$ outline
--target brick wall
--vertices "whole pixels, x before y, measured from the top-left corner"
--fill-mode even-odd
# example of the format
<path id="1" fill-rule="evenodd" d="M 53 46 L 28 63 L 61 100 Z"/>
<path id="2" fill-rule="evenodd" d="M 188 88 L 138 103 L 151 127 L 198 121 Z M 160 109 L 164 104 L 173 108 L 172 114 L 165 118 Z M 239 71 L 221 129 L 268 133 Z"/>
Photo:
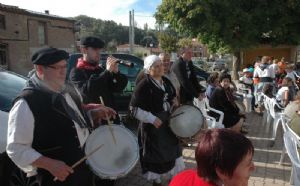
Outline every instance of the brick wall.
<path id="1" fill-rule="evenodd" d="M 63 49 L 71 53 L 75 51 L 75 44 L 74 23 L 73 21 L 58 19 L 51 17 L 35 15 L 28 15 L 20 13 L 1 11 L 0 9 L 0 14 L 5 16 L 6 30 L 0 29 L 0 43 L 4 43 L 7 44 L 7 65 L 8 69 L 15 72 L 20 74 L 25 75 L 33 68 L 31 61 L 31 57 L 33 53 L 37 50 L 46 46 L 50 46 Z M 44 45 L 39 45 L 38 34 L 38 26 L 40 22 L 45 24 L 46 44 Z"/>

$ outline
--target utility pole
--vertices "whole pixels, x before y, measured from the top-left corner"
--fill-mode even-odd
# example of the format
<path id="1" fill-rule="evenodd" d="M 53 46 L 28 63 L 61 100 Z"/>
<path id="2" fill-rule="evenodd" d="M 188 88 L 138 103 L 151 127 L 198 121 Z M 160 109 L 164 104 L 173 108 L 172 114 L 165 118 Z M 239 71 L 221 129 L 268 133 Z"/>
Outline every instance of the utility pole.
<path id="1" fill-rule="evenodd" d="M 135 25 L 134 20 L 134 10 L 130 11 L 129 12 L 129 39 L 130 51 L 129 51 L 131 55 L 133 53 L 134 49 L 134 27 L 135 27 L 134 23 Z"/>

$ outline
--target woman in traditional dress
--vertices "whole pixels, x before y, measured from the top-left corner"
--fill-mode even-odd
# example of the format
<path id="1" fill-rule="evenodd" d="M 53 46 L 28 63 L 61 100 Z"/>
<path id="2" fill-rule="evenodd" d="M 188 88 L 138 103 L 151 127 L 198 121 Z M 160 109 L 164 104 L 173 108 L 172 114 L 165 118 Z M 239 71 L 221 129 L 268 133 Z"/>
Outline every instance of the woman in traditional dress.
<path id="1" fill-rule="evenodd" d="M 164 73 L 164 68 L 162 63 L 158 56 L 154 55 L 150 55 L 144 59 L 144 68 L 146 75 L 138 84 L 134 91 L 130 105 L 130 110 L 134 117 L 140 121 L 139 134 L 138 134 L 140 149 L 140 159 L 143 175 L 147 180 L 152 181 L 154 186 L 160 186 L 162 181 L 162 176 L 167 175 L 169 179 L 185 168 L 182 156 L 182 150 L 179 145 L 179 141 L 175 135 L 174 135 L 169 126 L 168 119 L 171 111 L 176 105 L 176 91 L 171 82 L 167 78 L 163 77 Z"/>

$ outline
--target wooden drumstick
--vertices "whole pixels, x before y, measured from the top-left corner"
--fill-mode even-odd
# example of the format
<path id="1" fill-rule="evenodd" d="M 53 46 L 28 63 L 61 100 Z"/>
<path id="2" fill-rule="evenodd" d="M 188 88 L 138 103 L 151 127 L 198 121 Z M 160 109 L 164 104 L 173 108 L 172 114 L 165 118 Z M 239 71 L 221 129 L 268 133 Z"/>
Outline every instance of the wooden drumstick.
<path id="1" fill-rule="evenodd" d="M 73 169 L 79 165 L 83 162 L 89 157 L 105 145 L 103 144 L 100 145 L 90 152 L 85 156 L 71 166 L 72 170 Z M 58 179 L 56 176 L 53 181 L 57 181 Z"/>
<path id="2" fill-rule="evenodd" d="M 114 143 L 116 144 L 116 140 L 112 127 L 111 128 L 112 123 L 109 118 L 107 114 L 108 113 L 105 113 L 108 124 L 109 129 L 113 138 Z M 99 97 L 101 102 L 103 105 L 104 106 L 105 106 L 102 96 Z"/>

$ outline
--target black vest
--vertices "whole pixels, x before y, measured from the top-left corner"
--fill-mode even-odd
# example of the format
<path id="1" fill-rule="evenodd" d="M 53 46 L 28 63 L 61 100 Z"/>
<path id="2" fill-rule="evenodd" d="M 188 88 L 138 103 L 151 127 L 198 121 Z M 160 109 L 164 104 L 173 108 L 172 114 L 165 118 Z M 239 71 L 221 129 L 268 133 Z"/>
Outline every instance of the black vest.
<path id="1" fill-rule="evenodd" d="M 63 106 L 60 102 L 53 100 L 53 94 L 39 90 L 31 89 L 25 89 L 17 99 L 22 98 L 26 100 L 34 116 L 34 130 L 32 147 L 43 155 L 50 158 L 63 161 L 70 166 L 85 156 L 84 149 L 81 148 L 76 129 L 72 120 L 66 113 Z M 41 185 L 64 185 L 64 186 L 90 185 L 91 179 L 91 174 L 85 163 L 83 163 L 75 169 L 73 174 L 68 177 L 65 182 L 53 182 L 53 176 L 47 171 L 42 169 L 38 169 L 38 178 Z M 79 109 L 81 109 L 80 100 L 75 98 L 71 93 L 71 96 L 77 105 Z"/>

